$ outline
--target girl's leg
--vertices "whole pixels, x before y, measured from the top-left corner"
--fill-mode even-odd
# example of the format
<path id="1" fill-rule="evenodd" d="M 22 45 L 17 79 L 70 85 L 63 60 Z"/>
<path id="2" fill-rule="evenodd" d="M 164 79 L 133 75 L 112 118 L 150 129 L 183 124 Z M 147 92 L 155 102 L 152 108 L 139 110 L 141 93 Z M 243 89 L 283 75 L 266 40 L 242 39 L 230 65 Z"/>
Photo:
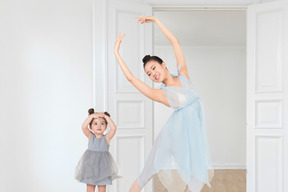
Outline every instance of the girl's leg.
<path id="1" fill-rule="evenodd" d="M 98 192 L 106 192 L 106 185 L 98 185 Z"/>
<path id="2" fill-rule="evenodd" d="M 95 187 L 97 186 L 93 185 L 87 184 L 87 192 L 95 192 Z"/>

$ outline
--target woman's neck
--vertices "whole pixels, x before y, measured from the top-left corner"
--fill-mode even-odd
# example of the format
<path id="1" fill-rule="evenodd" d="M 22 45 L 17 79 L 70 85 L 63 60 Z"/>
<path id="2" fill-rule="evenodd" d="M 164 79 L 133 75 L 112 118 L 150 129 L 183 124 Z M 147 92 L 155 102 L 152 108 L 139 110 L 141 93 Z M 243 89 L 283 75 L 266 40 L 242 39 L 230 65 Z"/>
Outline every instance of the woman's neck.
<path id="1" fill-rule="evenodd" d="M 167 77 L 168 78 L 164 79 L 162 83 L 166 84 L 165 85 L 165 86 L 169 86 L 177 84 L 177 82 L 173 76 L 169 73 L 168 72 Z"/>

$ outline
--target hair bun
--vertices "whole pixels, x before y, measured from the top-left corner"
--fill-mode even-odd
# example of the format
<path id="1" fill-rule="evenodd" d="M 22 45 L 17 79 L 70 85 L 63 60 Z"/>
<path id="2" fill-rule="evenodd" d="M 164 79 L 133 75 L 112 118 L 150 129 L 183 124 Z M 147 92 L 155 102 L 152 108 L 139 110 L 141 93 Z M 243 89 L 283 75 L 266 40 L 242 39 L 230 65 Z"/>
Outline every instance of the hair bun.
<path id="1" fill-rule="evenodd" d="M 160 64 L 164 63 L 163 62 L 163 60 L 157 56 L 153 56 L 147 55 L 142 59 L 143 63 L 144 70 L 145 68 L 146 63 L 150 62 L 151 61 L 155 61 L 159 63 Z"/>
<path id="2" fill-rule="evenodd" d="M 91 107 L 88 111 L 89 115 L 94 114 L 94 109 L 92 108 Z"/>
<path id="3" fill-rule="evenodd" d="M 110 117 L 110 114 L 108 112 L 104 112 L 104 114 Z"/>
<path id="4" fill-rule="evenodd" d="M 146 55 L 142 60 L 143 63 L 145 63 L 152 57 L 150 55 Z"/>

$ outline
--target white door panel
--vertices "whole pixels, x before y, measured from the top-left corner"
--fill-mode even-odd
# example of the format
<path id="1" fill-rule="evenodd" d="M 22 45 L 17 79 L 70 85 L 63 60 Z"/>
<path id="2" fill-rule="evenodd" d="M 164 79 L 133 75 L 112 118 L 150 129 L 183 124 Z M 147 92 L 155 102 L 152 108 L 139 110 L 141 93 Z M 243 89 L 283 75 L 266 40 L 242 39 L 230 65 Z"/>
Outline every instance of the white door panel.
<path id="1" fill-rule="evenodd" d="M 114 43 L 119 32 L 127 34 L 123 39 L 119 51 L 123 59 L 133 74 L 135 76 L 150 86 L 152 86 L 151 80 L 147 78 L 143 70 L 142 59 L 145 54 L 152 54 L 152 24 L 140 25 L 137 21 L 136 16 L 152 15 L 152 8 L 141 4 L 135 4 L 112 1 L 108 1 L 108 44 L 107 48 L 108 62 L 107 71 L 108 91 L 107 108 L 114 118 L 118 128 L 117 133 L 111 144 L 110 151 L 118 164 L 124 178 L 119 179 L 114 182 L 112 191 L 119 192 L 128 191 L 131 185 L 138 176 L 143 168 L 148 155 L 152 146 L 153 131 L 152 126 L 152 104 L 151 100 L 143 96 L 126 78 L 121 70 L 113 52 Z M 144 191 L 149 192 L 153 191 L 151 183 L 146 186 Z"/>
<path id="2" fill-rule="evenodd" d="M 247 13 L 247 192 L 281 192 L 288 191 L 287 185 L 288 173 L 287 169 L 288 161 L 287 155 L 288 149 L 287 142 L 288 136 L 287 131 L 288 109 L 287 105 L 288 101 L 287 93 L 288 81 L 287 83 L 288 69 L 287 57 L 288 17 L 288 8 L 287 3 L 283 1 L 268 3 L 250 6 Z"/>

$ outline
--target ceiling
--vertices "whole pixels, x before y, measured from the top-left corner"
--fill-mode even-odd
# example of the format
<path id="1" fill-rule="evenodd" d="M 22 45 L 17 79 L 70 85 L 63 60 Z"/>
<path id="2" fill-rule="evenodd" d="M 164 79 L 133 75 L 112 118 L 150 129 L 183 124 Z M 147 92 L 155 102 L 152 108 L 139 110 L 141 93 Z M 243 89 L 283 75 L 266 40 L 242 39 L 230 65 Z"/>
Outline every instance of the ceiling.
<path id="1" fill-rule="evenodd" d="M 155 11 L 154 14 L 178 39 L 181 45 L 200 46 L 245 46 L 246 42 L 246 11 L 225 11 L 211 10 L 205 11 L 198 10 L 194 11 Z M 169 42 L 159 29 L 155 25 L 154 30 L 154 45 L 166 45 L 170 44 Z"/>

